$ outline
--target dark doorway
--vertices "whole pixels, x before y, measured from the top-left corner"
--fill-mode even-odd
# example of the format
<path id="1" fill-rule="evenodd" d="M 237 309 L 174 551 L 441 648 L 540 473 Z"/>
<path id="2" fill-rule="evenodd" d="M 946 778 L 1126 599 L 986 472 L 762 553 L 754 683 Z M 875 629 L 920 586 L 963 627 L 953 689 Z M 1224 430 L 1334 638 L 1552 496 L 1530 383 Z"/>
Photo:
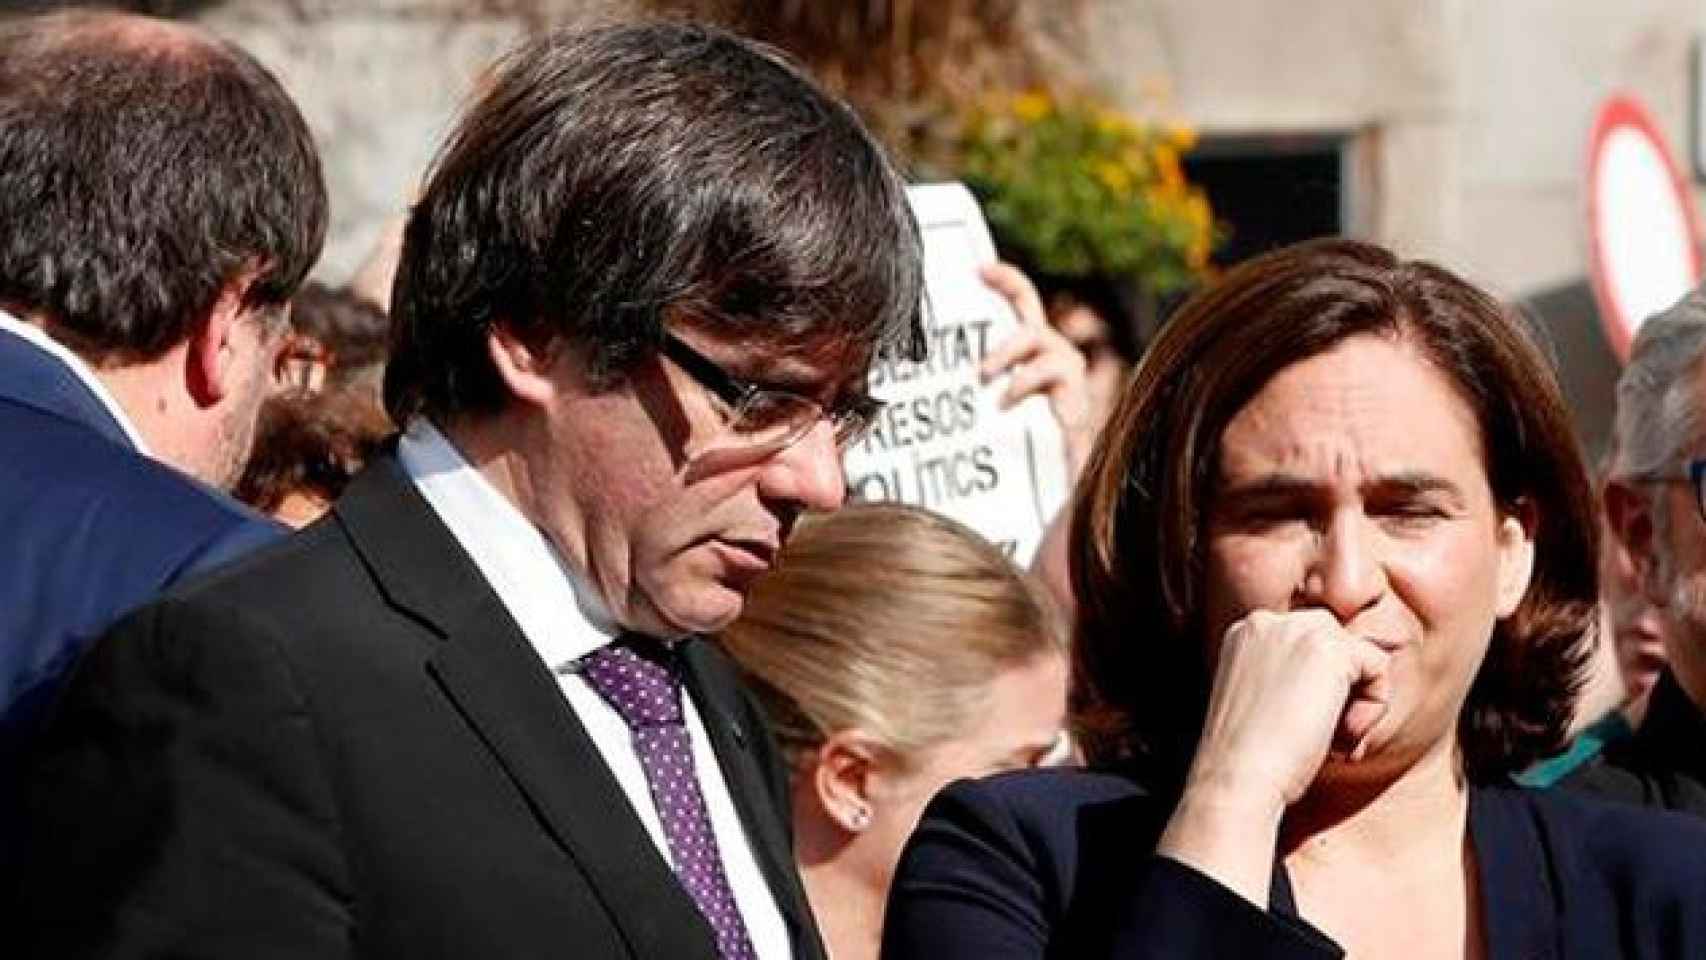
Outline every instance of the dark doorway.
<path id="1" fill-rule="evenodd" d="M 1343 233 L 1348 229 L 1345 150 L 1349 138 L 1333 134 L 1209 136 L 1184 161 L 1187 179 L 1205 189 L 1217 221 L 1225 227 L 1226 239 L 1212 259 L 1222 268 L 1271 249 L 1306 239 Z"/>

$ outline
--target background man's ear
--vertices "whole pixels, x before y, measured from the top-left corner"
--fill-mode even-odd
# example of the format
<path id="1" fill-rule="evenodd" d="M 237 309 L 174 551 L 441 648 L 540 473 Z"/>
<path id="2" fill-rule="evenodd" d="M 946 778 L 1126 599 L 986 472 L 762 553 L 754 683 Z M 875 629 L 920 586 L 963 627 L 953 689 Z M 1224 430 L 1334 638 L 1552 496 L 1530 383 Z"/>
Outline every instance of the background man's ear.
<path id="1" fill-rule="evenodd" d="M 542 405 L 548 402 L 556 395 L 557 382 L 551 375 L 561 352 L 549 346 L 541 348 L 514 334 L 504 322 L 492 323 L 487 335 L 487 349 L 494 367 L 512 395 L 522 401 Z"/>
<path id="2" fill-rule="evenodd" d="M 1650 602 L 1662 606 L 1666 599 L 1660 580 L 1658 533 L 1654 523 L 1653 510 L 1648 491 L 1626 481 L 1614 479 L 1607 482 L 1601 495 L 1609 530 L 1616 541 L 1615 548 L 1624 551 L 1637 583 Z"/>
<path id="3" fill-rule="evenodd" d="M 249 293 L 261 275 L 261 266 L 251 265 L 237 272 L 226 281 L 208 308 L 191 327 L 185 358 L 185 379 L 188 392 L 198 406 L 206 407 L 216 405 L 227 396 L 245 387 L 254 369 L 253 358 L 245 355 L 249 351 L 282 341 L 288 322 L 288 307 L 252 303 Z M 271 361 L 268 357 L 266 367 L 271 372 Z"/>
<path id="4" fill-rule="evenodd" d="M 872 781 L 879 755 L 875 743 L 860 729 L 835 732 L 819 747 L 810 785 L 827 817 L 849 833 L 859 833 L 869 827 L 874 816 L 874 806 L 871 794 Z"/>
<path id="5" fill-rule="evenodd" d="M 244 303 L 254 274 L 245 272 L 228 281 L 221 289 L 210 306 L 192 326 L 188 342 L 185 377 L 189 394 L 199 407 L 214 406 L 237 388 L 239 378 L 239 324 L 253 315 Z"/>

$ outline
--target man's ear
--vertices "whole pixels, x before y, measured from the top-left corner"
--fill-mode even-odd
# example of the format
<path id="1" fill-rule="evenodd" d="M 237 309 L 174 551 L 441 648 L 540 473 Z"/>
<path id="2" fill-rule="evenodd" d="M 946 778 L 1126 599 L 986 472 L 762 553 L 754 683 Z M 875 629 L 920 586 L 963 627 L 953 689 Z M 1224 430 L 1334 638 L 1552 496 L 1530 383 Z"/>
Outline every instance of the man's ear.
<path id="1" fill-rule="evenodd" d="M 879 760 L 879 752 L 873 740 L 857 728 L 835 732 L 817 749 L 816 762 L 812 768 L 810 786 L 826 816 L 848 834 L 859 833 L 868 828 L 874 816 L 874 806 L 871 795 L 872 779 Z"/>
<path id="2" fill-rule="evenodd" d="M 247 269 L 230 278 L 221 288 L 209 307 L 191 328 L 185 359 L 185 376 L 188 393 L 199 407 L 212 407 L 241 387 L 251 368 L 244 361 L 244 351 L 252 349 L 250 338 L 257 336 L 254 330 L 246 333 L 241 329 L 245 323 L 258 324 L 263 335 L 256 342 L 266 344 L 275 320 L 268 314 L 275 308 L 249 304 L 248 292 L 258 276 L 258 270 Z"/>
<path id="3" fill-rule="evenodd" d="M 542 406 L 548 404 L 557 394 L 557 382 L 552 373 L 563 352 L 554 348 L 555 343 L 544 346 L 531 343 L 525 338 L 517 336 L 505 323 L 499 321 L 492 324 L 487 335 L 487 349 L 494 368 L 513 396 L 522 401 Z"/>
<path id="4" fill-rule="evenodd" d="M 1626 554 L 1634 579 L 1649 602 L 1662 606 L 1666 599 L 1660 583 L 1657 536 L 1652 507 L 1648 492 L 1622 480 L 1614 479 L 1607 482 L 1602 493 L 1602 500 L 1608 526 L 1620 549 Z"/>
<path id="5" fill-rule="evenodd" d="M 1501 518 L 1498 534 L 1499 564 L 1495 613 L 1500 619 L 1512 616 L 1526 594 L 1532 578 L 1535 555 L 1535 541 L 1539 519 L 1532 500 L 1521 499 L 1510 513 Z"/>

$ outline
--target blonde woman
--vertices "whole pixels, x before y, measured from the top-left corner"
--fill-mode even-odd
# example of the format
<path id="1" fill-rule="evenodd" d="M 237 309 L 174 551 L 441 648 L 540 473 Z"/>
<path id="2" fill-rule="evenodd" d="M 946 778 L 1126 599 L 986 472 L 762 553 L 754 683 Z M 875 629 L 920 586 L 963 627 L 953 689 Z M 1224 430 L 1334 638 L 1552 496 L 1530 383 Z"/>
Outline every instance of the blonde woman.
<path id="1" fill-rule="evenodd" d="M 893 504 L 862 504 L 803 521 L 774 572 L 754 587 L 742 616 L 723 636 L 725 647 L 745 669 L 769 711 L 791 767 L 796 853 L 810 902 L 833 960 L 876 958 L 887 891 L 901 849 L 928 800 L 949 781 L 1035 765 L 1065 752 L 1063 726 L 1067 673 L 1064 631 L 1042 593 L 999 550 L 962 525 L 916 508 Z"/>

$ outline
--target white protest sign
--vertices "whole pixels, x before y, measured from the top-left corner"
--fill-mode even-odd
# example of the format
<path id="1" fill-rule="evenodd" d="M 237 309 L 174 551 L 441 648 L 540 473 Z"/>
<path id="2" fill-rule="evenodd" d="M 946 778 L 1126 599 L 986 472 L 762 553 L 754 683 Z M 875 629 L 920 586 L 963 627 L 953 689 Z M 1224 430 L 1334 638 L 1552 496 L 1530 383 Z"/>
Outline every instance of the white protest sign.
<path id="1" fill-rule="evenodd" d="M 993 243 L 979 207 L 970 191 L 958 183 L 914 186 L 907 192 L 923 234 L 927 296 L 925 312 L 929 351 L 923 362 L 883 360 L 872 369 L 871 394 L 887 402 L 868 437 L 847 451 L 844 461 L 850 495 L 855 499 L 904 502 L 921 506 L 963 522 L 1003 548 L 1020 566 L 1029 565 L 1047 525 L 1069 494 L 1069 478 L 1062 434 L 1044 396 L 1034 395 L 1010 410 L 1000 410 L 999 399 L 1007 384 L 1005 375 L 985 386 L 979 382 L 979 363 L 1017 329 L 1019 321 L 1007 301 L 980 279 L 978 268 L 995 260 Z"/>

